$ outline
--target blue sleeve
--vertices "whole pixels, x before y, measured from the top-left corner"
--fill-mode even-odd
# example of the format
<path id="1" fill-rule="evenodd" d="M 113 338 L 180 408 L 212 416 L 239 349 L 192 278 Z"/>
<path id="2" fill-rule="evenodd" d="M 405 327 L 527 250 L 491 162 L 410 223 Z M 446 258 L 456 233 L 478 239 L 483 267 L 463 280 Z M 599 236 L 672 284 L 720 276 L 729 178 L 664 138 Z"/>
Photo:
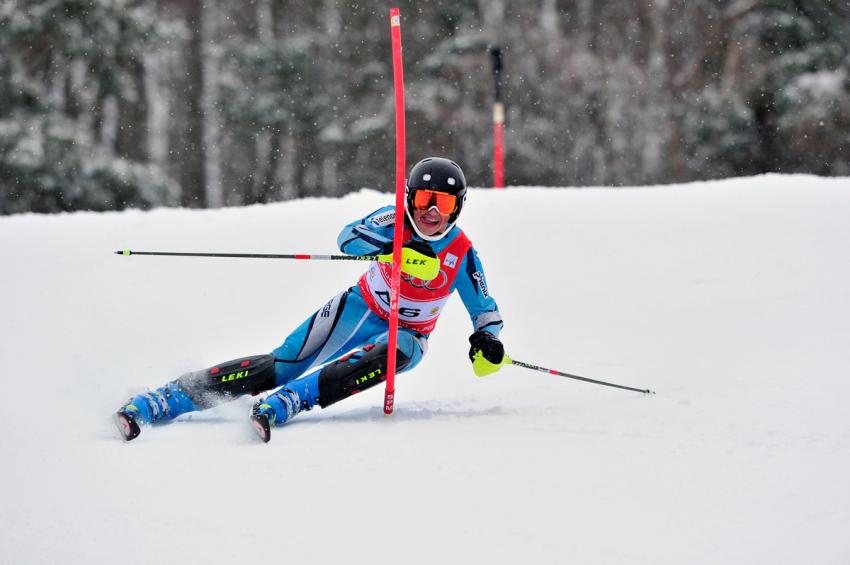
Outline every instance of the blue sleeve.
<path id="1" fill-rule="evenodd" d="M 482 265 L 474 248 L 470 248 L 460 265 L 455 281 L 455 286 L 470 316 L 475 331 L 484 330 L 498 337 L 503 327 L 503 322 L 496 302 L 489 293 Z"/>
<path id="2" fill-rule="evenodd" d="M 338 237 L 337 241 L 340 251 L 348 255 L 367 256 L 380 254 L 392 242 L 395 219 L 395 210 L 393 206 L 386 206 L 375 211 L 363 218 L 350 223 L 343 228 Z"/>

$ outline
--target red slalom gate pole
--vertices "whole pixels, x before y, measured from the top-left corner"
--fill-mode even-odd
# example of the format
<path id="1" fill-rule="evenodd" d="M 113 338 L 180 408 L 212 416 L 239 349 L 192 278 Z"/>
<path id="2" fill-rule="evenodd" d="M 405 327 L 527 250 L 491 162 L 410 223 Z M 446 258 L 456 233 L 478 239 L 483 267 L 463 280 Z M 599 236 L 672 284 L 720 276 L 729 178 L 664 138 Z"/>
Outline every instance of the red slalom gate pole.
<path id="1" fill-rule="evenodd" d="M 494 105 L 494 122 L 493 126 L 494 140 L 494 188 L 503 188 L 504 184 L 503 179 L 503 144 L 504 138 L 502 121 L 496 121 L 495 116 L 502 116 L 503 108 L 500 102 L 499 104 Z"/>
<path id="2" fill-rule="evenodd" d="M 405 130 L 404 97 L 400 19 L 399 8 L 390 8 L 390 14 L 395 102 L 396 130 L 396 205 L 393 244 L 393 260 L 390 283 L 390 308 L 387 371 L 384 404 L 384 413 L 388 415 L 392 414 L 394 406 L 397 336 L 398 328 L 398 314 L 400 287 L 400 271 L 403 232 L 405 180 L 406 167 L 405 158 Z"/>
<path id="3" fill-rule="evenodd" d="M 503 65 L 501 48 L 497 47 L 493 47 L 490 52 L 494 84 L 493 127 L 493 138 L 494 142 L 493 157 L 493 170 L 494 174 L 493 185 L 496 189 L 504 187 L 503 174 L 503 165 L 504 123 L 504 107 L 501 94 L 501 78 Z"/>

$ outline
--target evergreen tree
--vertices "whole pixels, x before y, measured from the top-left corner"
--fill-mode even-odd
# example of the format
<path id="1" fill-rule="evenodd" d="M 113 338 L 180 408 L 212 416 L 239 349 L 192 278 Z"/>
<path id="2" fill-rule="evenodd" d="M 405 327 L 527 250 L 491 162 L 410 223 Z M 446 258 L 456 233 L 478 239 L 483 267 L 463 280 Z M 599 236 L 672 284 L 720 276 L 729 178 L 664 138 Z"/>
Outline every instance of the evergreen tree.
<path id="1" fill-rule="evenodd" d="M 385 5 L 347 0 L 254 0 L 248 3 L 188 0 L 5 0 L 0 13 L 0 213 L 172 205 L 207 206 L 264 202 L 315 195 L 340 195 L 365 186 L 392 191 L 394 172 L 394 106 L 389 21 Z M 461 161 L 471 185 L 488 186 L 492 178 L 492 80 L 487 50 L 498 44 L 505 54 L 503 93 L 506 105 L 506 181 L 510 184 L 569 185 L 620 185 L 685 181 L 774 171 L 848 175 L 850 167 L 850 2 L 813 0 L 539 0 L 530 4 L 505 0 L 401 1 L 409 160 L 440 153 Z"/>
<path id="2" fill-rule="evenodd" d="M 148 8 L 140 3 L 116 0 L 77 1 L 73 0 L 31 0 L 25 3 L 9 2 L 0 13 L 0 96 L 6 103 L 0 107 L 0 212 L 122 209 L 128 206 L 145 207 L 172 202 L 178 186 L 155 167 L 114 155 L 114 136 L 110 139 L 110 129 L 115 127 L 115 99 L 131 100 L 139 94 L 133 90 L 132 71 L 145 49 L 154 44 L 165 31 Z"/>

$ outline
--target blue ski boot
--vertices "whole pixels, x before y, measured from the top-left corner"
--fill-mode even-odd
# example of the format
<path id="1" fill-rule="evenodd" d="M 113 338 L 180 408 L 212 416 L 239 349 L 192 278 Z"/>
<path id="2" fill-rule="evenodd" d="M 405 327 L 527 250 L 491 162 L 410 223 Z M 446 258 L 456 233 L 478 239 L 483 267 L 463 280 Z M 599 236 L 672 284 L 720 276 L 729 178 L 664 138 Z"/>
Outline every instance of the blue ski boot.
<path id="1" fill-rule="evenodd" d="M 275 384 L 275 359 L 273 355 L 263 354 L 230 360 L 205 370 L 188 373 L 158 389 L 131 398 L 114 414 L 114 421 L 123 438 L 129 442 L 140 434 L 140 424 L 156 424 L 170 421 L 185 413 L 211 408 L 224 402 L 245 394 L 255 394 L 273 388 Z"/>
<path id="2" fill-rule="evenodd" d="M 283 387 L 262 400 L 255 403 L 252 409 L 251 422 L 259 438 L 265 443 L 270 442 L 272 426 L 281 425 L 290 420 L 300 412 L 312 409 L 318 401 L 318 373 L 291 381 Z"/>
<path id="3" fill-rule="evenodd" d="M 275 425 L 282 425 L 300 412 L 302 408 L 302 401 L 297 393 L 287 388 L 282 388 L 266 398 L 257 402 L 252 409 L 251 421 L 259 437 L 265 444 L 271 440 L 271 427 Z"/>
<path id="4" fill-rule="evenodd" d="M 126 441 L 134 440 L 141 432 L 140 424 L 152 424 L 168 422 L 184 413 L 198 410 L 198 408 L 178 381 L 173 381 L 155 390 L 135 396 L 127 401 L 116 413 L 113 418 L 115 424 L 119 432 Z"/>

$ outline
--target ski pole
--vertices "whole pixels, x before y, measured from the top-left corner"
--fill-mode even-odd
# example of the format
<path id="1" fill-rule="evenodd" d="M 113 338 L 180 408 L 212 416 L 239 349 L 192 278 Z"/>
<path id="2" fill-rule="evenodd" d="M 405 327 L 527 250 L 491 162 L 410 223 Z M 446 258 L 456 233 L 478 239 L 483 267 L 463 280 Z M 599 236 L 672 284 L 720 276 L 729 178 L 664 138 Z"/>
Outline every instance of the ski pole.
<path id="1" fill-rule="evenodd" d="M 649 389 L 640 389 L 588 378 L 570 374 L 538 366 L 513 359 L 510 359 L 509 362 L 514 365 L 554 375 L 606 386 L 648 394 L 655 394 L 655 392 Z"/>
<path id="2" fill-rule="evenodd" d="M 138 255 L 159 256 L 202 257 L 247 258 L 284 259 L 327 260 L 375 261 L 392 262 L 392 255 L 366 256 L 340 255 L 298 254 L 270 254 L 248 253 L 202 253 L 180 252 L 139 251 L 123 250 L 115 251 L 115 254 L 126 256 Z"/>

